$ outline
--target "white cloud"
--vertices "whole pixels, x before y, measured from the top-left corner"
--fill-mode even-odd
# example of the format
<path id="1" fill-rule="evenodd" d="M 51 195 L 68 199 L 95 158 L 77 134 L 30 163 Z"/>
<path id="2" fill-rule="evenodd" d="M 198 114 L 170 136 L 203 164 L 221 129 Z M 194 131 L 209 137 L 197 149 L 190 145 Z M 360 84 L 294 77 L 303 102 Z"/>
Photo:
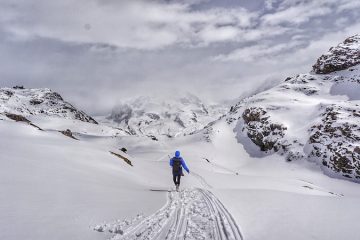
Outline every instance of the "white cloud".
<path id="1" fill-rule="evenodd" d="M 220 55 L 214 58 L 214 60 L 223 61 L 235 61 L 239 60 L 243 62 L 252 62 L 262 58 L 262 61 L 267 60 L 272 61 L 266 58 L 271 56 L 271 58 L 278 56 L 279 54 L 283 54 L 292 49 L 301 46 L 304 42 L 292 40 L 294 41 L 287 43 L 273 44 L 275 45 L 267 44 L 255 45 L 238 49 L 226 55 Z"/>
<path id="2" fill-rule="evenodd" d="M 360 10 L 360 1 L 356 0 L 358 1 L 354 1 L 348 0 L 350 1 L 345 1 L 339 4 L 338 8 L 338 12 L 341 11 L 351 10 L 358 9 Z"/>
<path id="3" fill-rule="evenodd" d="M 300 23 L 308 22 L 311 18 L 323 16 L 331 13 L 332 9 L 327 6 L 322 6 L 318 4 L 313 2 L 312 4 L 303 4 L 290 7 L 278 12 L 270 14 L 264 15 L 262 18 L 263 23 L 271 25 L 276 25 L 284 23 L 293 24 L 302 24 Z"/>
<path id="4" fill-rule="evenodd" d="M 358 0 L 268 0 L 268 8 L 264 5 L 245 10 L 247 4 L 254 6 L 253 1 L 187 0 L 172 1 L 164 0 L 67 0 L 58 1 L 38 0 L 0 0 L 0 83 L 9 86 L 17 84 L 33 87 L 49 87 L 61 92 L 69 101 L 73 101 L 90 112 L 108 110 L 114 100 L 145 94 L 159 94 L 184 90 L 197 93 L 201 97 L 216 100 L 227 98 L 235 98 L 260 86 L 270 79 L 271 83 L 283 80 L 286 76 L 309 71 L 317 58 L 329 48 L 353 34 L 359 32 L 360 12 L 356 7 Z"/>
<path id="5" fill-rule="evenodd" d="M 67 0 L 57 1 L 35 0 L 30 1 L 19 0 L 14 3 L 12 0 L 3 0 L 0 4 L 0 23 L 2 28 L 12 33 L 16 37 L 24 39 L 38 37 L 57 39 L 65 42 L 105 44 L 113 45 L 122 48 L 147 49 L 147 50 L 163 48 L 175 45 L 204 47 L 214 43 L 225 43 L 229 42 L 238 43 L 263 40 L 289 32 L 289 28 L 283 24 L 296 25 L 308 22 L 313 18 L 332 14 L 338 3 L 340 11 L 358 5 L 358 1 L 352 0 L 328 0 L 304 1 L 284 0 L 280 2 L 276 0 L 266 0 L 264 8 L 273 9 L 279 4 L 278 10 L 261 16 L 261 9 L 251 12 L 240 6 L 228 8 L 224 7 L 214 7 L 194 10 L 192 6 L 202 0 L 164 1 L 148 1 L 144 0 L 122 1 L 84 0 Z M 297 31 L 293 27 L 292 31 Z"/>
<path id="6" fill-rule="evenodd" d="M 213 42 L 224 41 L 233 41 L 239 38 L 240 29 L 250 27 L 257 14 L 249 12 L 242 8 L 227 9 L 223 8 L 215 8 L 199 11 L 192 11 L 190 5 L 174 3 L 170 4 L 153 1 L 127 1 L 100 3 L 94 0 L 82 0 L 74 1 L 66 0 L 53 2 L 55 1 L 34 0 L 30 3 L 25 1 L 9 11 L 18 12 L 18 17 L 9 21 L 5 19 L 2 23 L 8 31 L 25 36 L 37 36 L 58 39 L 63 41 L 81 43 L 105 43 L 125 48 L 151 49 L 164 47 L 179 43 L 191 43 L 207 45 Z"/>

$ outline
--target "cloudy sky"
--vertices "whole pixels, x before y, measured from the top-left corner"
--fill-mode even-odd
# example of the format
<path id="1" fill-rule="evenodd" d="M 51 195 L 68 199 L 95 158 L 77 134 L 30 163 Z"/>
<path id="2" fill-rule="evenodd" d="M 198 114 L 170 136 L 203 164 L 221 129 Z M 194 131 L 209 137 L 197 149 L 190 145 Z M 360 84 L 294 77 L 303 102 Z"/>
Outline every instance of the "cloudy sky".
<path id="1" fill-rule="evenodd" d="M 154 95 L 168 97 L 190 91 L 207 101 L 216 102 L 236 98 L 270 86 L 294 74 L 310 71 L 317 57 L 332 46 L 342 41 L 347 37 L 360 32 L 360 0 L 141 0 L 63 0 L 59 1 L 39 0 L 0 0 L 0 87 L 22 84 L 26 87 L 47 87 L 59 92 L 69 101 L 93 114 L 105 113 L 121 100 L 142 95 Z"/>

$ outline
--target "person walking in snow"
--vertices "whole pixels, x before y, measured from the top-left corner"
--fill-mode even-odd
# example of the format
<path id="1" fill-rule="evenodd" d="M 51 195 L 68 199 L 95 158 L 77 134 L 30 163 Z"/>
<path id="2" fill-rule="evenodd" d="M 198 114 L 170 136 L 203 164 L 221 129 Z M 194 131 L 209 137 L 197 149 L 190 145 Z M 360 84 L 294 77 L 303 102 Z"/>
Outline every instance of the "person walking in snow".
<path id="1" fill-rule="evenodd" d="M 180 151 L 176 151 L 175 153 L 175 157 L 171 158 L 170 161 L 170 166 L 172 167 L 173 179 L 174 183 L 176 187 L 176 192 L 179 189 L 181 176 L 183 176 L 182 167 L 189 173 L 191 173 L 190 172 L 184 160 L 180 155 Z"/>

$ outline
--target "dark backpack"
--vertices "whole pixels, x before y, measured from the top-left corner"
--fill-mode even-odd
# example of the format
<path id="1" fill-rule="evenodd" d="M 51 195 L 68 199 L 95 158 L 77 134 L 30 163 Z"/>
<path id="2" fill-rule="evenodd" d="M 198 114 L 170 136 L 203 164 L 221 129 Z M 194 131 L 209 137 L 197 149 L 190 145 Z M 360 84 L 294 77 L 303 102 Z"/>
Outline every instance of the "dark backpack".
<path id="1" fill-rule="evenodd" d="M 181 159 L 179 158 L 174 157 L 173 160 L 173 173 L 180 174 L 181 174 L 181 169 L 182 171 L 181 164 Z"/>

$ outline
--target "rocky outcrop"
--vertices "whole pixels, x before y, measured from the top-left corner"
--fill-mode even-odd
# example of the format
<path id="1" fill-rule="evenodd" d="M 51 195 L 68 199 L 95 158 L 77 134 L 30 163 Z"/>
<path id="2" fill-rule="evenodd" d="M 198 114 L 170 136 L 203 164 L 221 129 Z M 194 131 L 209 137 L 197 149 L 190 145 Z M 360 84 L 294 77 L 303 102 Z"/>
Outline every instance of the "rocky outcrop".
<path id="1" fill-rule="evenodd" d="M 112 151 L 110 151 L 111 154 L 121 159 L 129 165 L 132 166 L 134 165 L 132 163 L 131 160 L 126 157 L 125 157 L 118 153 L 116 153 Z"/>
<path id="2" fill-rule="evenodd" d="M 30 121 L 26 118 L 24 116 L 10 113 L 5 113 L 5 116 L 17 122 L 21 122 L 30 123 Z"/>
<path id="3" fill-rule="evenodd" d="M 272 88 L 243 99 L 231 107 L 224 121 L 233 126 L 238 142 L 242 143 L 245 150 L 253 157 L 262 157 L 276 152 L 284 156 L 287 161 L 302 160 L 312 160 L 319 164 L 324 172 L 331 177 L 343 178 L 360 182 L 360 110 L 358 92 L 360 81 L 360 34 L 347 39 L 336 47 L 332 48 L 325 54 L 319 58 L 313 68 L 313 72 L 286 78 L 285 81 Z"/>
<path id="4" fill-rule="evenodd" d="M 4 115 L 8 118 L 17 122 L 23 122 L 38 129 L 39 130 L 43 131 L 43 129 L 41 129 L 41 128 L 34 124 L 29 120 L 25 117 L 21 115 L 10 113 L 4 113 Z"/>
<path id="5" fill-rule="evenodd" d="M 260 151 L 270 151 L 272 150 L 276 152 L 280 150 L 286 150 L 286 145 L 282 140 L 284 136 L 287 129 L 285 126 L 279 123 L 275 123 L 270 120 L 270 117 L 265 110 L 259 107 L 249 107 L 243 112 L 242 117 L 244 121 L 244 125 L 242 130 L 246 132 L 247 136 L 250 138 L 253 143 L 260 147 Z"/>
<path id="6" fill-rule="evenodd" d="M 321 116 L 321 121 L 317 124 L 311 127 L 309 142 L 307 148 L 309 158 L 319 162 L 329 175 L 333 175 L 337 177 L 346 177 L 360 182 L 360 106 L 356 104 L 349 106 L 332 105 L 325 107 Z"/>
<path id="7" fill-rule="evenodd" d="M 59 132 L 66 136 L 73 139 L 78 140 L 78 139 L 74 137 L 72 132 L 70 129 L 66 129 L 68 130 L 62 131 Z"/>
<path id="8" fill-rule="evenodd" d="M 321 56 L 313 67 L 313 71 L 318 74 L 327 74 L 332 72 L 346 69 L 356 65 L 360 63 L 360 35 L 356 35 L 346 39 L 345 41 L 337 46 L 332 48 L 325 54 Z"/>

